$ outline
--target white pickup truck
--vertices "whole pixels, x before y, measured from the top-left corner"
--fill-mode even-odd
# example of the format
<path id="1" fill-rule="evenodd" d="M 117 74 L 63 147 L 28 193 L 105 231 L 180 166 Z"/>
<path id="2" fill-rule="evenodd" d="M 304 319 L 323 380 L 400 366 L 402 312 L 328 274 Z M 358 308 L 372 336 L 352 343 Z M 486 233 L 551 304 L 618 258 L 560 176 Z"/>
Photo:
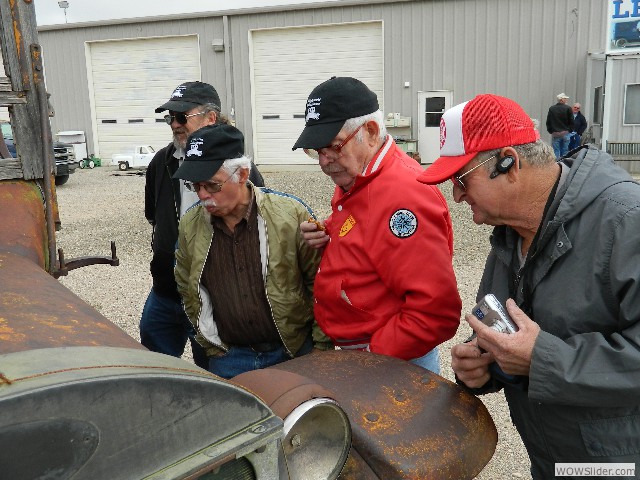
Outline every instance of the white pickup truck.
<path id="1" fill-rule="evenodd" d="M 155 153 L 154 148 L 149 145 L 141 145 L 134 148 L 132 153 L 120 154 L 116 154 L 112 155 L 111 164 L 113 166 L 118 166 L 119 170 L 125 171 L 130 168 L 147 168 Z"/>

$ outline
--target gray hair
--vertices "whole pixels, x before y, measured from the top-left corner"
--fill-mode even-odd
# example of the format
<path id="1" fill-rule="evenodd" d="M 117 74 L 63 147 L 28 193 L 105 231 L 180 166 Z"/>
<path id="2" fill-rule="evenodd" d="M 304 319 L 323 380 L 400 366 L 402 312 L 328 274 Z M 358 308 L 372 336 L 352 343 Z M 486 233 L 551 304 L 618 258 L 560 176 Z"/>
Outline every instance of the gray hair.
<path id="1" fill-rule="evenodd" d="M 249 176 L 251 169 L 251 159 L 244 155 L 237 158 L 229 159 L 225 160 L 220 169 L 220 170 L 230 176 L 228 181 L 235 183 L 238 183 L 240 179 L 239 170 L 246 169 Z"/>
<path id="2" fill-rule="evenodd" d="M 208 102 L 210 103 L 205 103 L 200 106 L 200 112 L 208 113 L 210 112 L 214 112 L 218 114 L 222 111 L 221 110 L 220 106 L 219 106 L 214 103 Z"/>
<path id="3" fill-rule="evenodd" d="M 552 147 L 541 140 L 536 140 L 535 142 L 519 145 L 511 146 L 516 152 L 519 158 L 534 167 L 539 167 L 546 166 L 556 161 Z M 501 148 L 492 150 L 480 152 L 475 158 L 479 163 L 493 156 L 499 155 Z M 486 169 L 491 171 L 495 169 L 498 159 L 492 162 L 488 162 L 485 166 Z"/>
<path id="4" fill-rule="evenodd" d="M 206 114 L 207 113 L 214 112 L 216 115 L 216 124 L 227 124 L 232 125 L 232 123 L 228 117 L 224 116 L 221 112 L 220 106 L 213 103 L 206 103 L 201 105 L 199 111 Z"/>
<path id="5" fill-rule="evenodd" d="M 349 119 L 346 121 L 341 131 L 349 134 L 364 124 L 370 121 L 374 121 L 378 125 L 379 131 L 379 140 L 384 141 L 387 135 L 387 131 L 384 122 L 384 117 L 381 110 L 377 110 L 376 112 L 362 116 Z M 362 143 L 365 138 L 361 129 L 355 136 L 354 138 L 358 143 Z"/>

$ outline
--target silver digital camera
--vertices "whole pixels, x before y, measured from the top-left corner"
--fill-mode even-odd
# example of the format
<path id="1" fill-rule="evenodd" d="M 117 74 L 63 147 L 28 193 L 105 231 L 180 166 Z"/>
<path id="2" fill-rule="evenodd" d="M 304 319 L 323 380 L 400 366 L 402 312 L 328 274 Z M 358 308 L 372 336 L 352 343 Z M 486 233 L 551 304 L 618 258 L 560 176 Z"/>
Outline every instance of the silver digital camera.
<path id="1" fill-rule="evenodd" d="M 517 332 L 519 330 L 506 311 L 501 304 L 493 294 L 488 294 L 472 309 L 472 314 L 485 324 L 496 331 L 501 333 L 505 333 L 509 334 Z"/>

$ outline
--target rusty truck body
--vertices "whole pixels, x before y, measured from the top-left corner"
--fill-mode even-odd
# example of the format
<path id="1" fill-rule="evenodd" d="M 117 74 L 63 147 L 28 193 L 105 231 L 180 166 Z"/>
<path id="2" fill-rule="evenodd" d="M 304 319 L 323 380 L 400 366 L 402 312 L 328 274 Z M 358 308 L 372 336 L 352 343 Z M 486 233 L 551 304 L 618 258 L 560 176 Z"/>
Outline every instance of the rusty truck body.
<path id="1" fill-rule="evenodd" d="M 0 83 L 0 104 L 8 107 L 18 154 L 13 158 L 0 143 L 0 467 L 2 478 L 21 479 L 295 479 L 473 479 L 491 458 L 497 441 L 496 429 L 483 403 L 451 382 L 407 362 L 364 352 L 333 351 L 310 355 L 225 381 L 181 359 L 150 352 L 58 282 L 57 278 L 83 266 L 98 263 L 115 266 L 119 263 L 115 244 L 105 256 L 68 259 L 57 249 L 55 236 L 59 223 L 47 99 L 42 67 L 42 50 L 38 43 L 33 0 L 0 0 L 0 36 L 6 76 Z"/>

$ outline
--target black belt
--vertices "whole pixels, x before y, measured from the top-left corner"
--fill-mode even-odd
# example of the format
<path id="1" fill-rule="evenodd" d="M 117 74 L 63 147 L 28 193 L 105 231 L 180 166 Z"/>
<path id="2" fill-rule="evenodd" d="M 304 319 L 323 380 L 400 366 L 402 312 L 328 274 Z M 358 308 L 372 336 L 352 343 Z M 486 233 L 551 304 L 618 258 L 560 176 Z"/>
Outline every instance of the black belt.
<path id="1" fill-rule="evenodd" d="M 273 351 L 282 347 L 283 346 L 282 342 L 264 342 L 256 343 L 248 345 L 241 345 L 231 344 L 230 347 L 249 348 L 257 353 L 264 353 Z"/>

